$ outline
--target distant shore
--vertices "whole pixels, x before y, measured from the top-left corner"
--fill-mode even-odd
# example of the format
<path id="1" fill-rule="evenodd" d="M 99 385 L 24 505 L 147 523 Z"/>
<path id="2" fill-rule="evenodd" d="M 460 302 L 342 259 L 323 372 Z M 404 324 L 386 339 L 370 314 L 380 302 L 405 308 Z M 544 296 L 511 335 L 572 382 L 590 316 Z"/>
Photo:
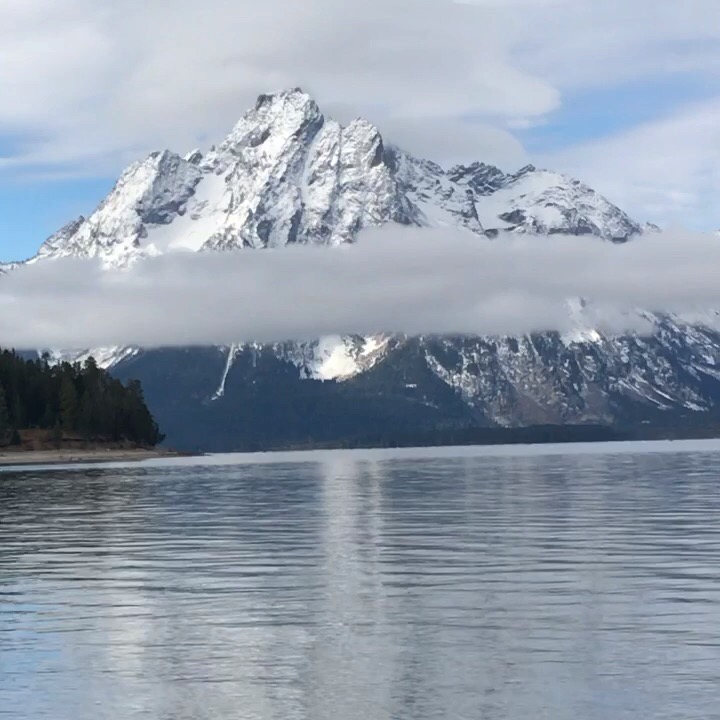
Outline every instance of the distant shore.
<path id="1" fill-rule="evenodd" d="M 146 449 L 142 448 L 132 449 L 80 449 L 69 448 L 65 449 L 31 450 L 12 450 L 0 451 L 0 467 L 19 466 L 44 465 L 85 464 L 121 462 L 131 462 L 159 458 L 187 457 L 193 454 L 163 449 Z"/>

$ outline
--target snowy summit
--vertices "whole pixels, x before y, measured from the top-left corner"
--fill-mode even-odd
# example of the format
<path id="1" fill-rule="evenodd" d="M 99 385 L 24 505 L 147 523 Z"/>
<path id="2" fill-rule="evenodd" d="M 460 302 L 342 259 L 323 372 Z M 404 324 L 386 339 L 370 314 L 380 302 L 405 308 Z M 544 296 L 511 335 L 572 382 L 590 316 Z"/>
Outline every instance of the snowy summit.
<path id="1" fill-rule="evenodd" d="M 272 95 L 262 95 L 219 145 L 204 154 L 196 150 L 183 157 L 168 150 L 156 152 L 129 167 L 93 214 L 70 223 L 47 240 L 33 260 L 65 256 L 98 257 L 110 266 L 120 267 L 140 257 L 176 250 L 190 251 L 274 247 L 295 243 L 335 245 L 353 241 L 360 229 L 392 222 L 407 225 L 460 227 L 481 235 L 493 236 L 498 230 L 547 233 L 590 234 L 619 243 L 642 231 L 639 225 L 606 199 L 575 179 L 529 166 L 512 175 L 478 162 L 446 169 L 386 145 L 378 128 L 360 118 L 345 126 L 325 117 L 313 98 L 298 88 Z"/>

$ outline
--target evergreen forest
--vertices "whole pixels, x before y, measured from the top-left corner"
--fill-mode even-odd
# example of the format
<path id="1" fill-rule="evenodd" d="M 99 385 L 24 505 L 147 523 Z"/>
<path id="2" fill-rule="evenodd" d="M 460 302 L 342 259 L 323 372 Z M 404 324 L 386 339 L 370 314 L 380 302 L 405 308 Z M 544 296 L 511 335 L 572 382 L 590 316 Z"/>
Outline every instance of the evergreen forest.
<path id="1" fill-rule="evenodd" d="M 29 430 L 47 430 L 59 442 L 67 438 L 99 442 L 126 442 L 144 446 L 154 446 L 162 441 L 163 437 L 145 402 L 140 381 L 130 379 L 124 384 L 98 367 L 94 359 L 90 358 L 82 364 L 64 362 L 57 364 L 51 363 L 48 355 L 34 360 L 25 359 L 13 351 L 3 350 L 0 354 L 0 446 L 19 445 L 22 431 Z"/>

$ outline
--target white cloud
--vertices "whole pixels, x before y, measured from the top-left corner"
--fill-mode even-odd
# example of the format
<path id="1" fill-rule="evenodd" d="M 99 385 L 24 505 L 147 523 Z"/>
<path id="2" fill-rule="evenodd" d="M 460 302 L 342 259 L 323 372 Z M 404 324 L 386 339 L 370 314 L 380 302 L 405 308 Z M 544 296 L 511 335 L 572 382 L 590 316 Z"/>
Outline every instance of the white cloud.
<path id="1" fill-rule="evenodd" d="M 102 271 L 93 261 L 71 260 L 48 261 L 16 270 L 0 279 L 0 346 L 82 348 L 115 345 L 157 346 L 302 339 L 335 334 L 394 332 L 413 334 L 449 333 L 516 334 L 547 330 L 568 331 L 577 327 L 567 308 L 566 298 L 583 296 L 591 302 L 582 322 L 598 329 L 613 332 L 649 328 L 630 308 L 685 312 L 720 306 L 716 269 L 720 263 L 720 242 L 712 235 L 651 234 L 621 247 L 587 238 L 505 236 L 491 243 L 464 232 L 392 228 L 368 232 L 359 244 L 332 249 L 305 246 L 272 251 L 172 254 L 146 260 L 123 272 Z"/>
<path id="2" fill-rule="evenodd" d="M 370 0 L 360 3 L 316 0 L 293 4 L 282 0 L 207 0 L 199 5 L 195 0 L 110 2 L 93 0 L 27 0 L 0 0 L 0 132 L 20 131 L 36 140 L 22 156 L 4 162 L 50 164 L 68 162 L 116 164 L 155 146 L 189 149 L 205 137 L 215 141 L 225 134 L 259 93 L 300 85 L 315 94 L 321 104 L 347 106 L 378 121 L 391 116 L 393 126 L 402 128 L 403 119 L 442 132 L 461 115 L 504 116 L 542 114 L 558 106 L 559 92 L 532 73 L 519 71 L 510 60 L 510 48 L 496 32 L 494 12 L 445 0 Z M 515 152 L 516 143 L 499 128 L 490 142 L 499 138 Z M 482 143 L 475 142 L 473 150 L 483 151 Z"/>
<path id="3" fill-rule="evenodd" d="M 429 123 L 426 118 L 412 118 L 389 116 L 382 118 L 381 129 L 384 137 L 390 142 L 419 157 L 428 158 L 440 158 L 446 165 L 466 163 L 475 159 L 505 168 L 518 169 L 529 162 L 529 156 L 520 142 L 509 133 L 486 123 L 454 118 L 435 118 Z"/>
<path id="4" fill-rule="evenodd" d="M 514 58 L 520 68 L 529 68 L 540 77 L 564 90 L 607 86 L 645 79 L 662 78 L 677 73 L 693 73 L 716 79 L 720 71 L 720 4 L 715 0 L 599 0 L 540 0 L 526 3 L 519 12 L 513 11 L 501 0 L 484 0 L 483 4 L 491 4 L 495 1 L 507 9 L 501 14 L 504 34 L 516 40 Z"/>
<path id="5" fill-rule="evenodd" d="M 215 141 L 226 132 L 259 93 L 296 85 L 307 86 L 323 105 L 345 105 L 380 122 L 387 116 L 398 129 L 407 120 L 410 132 L 421 123 L 446 144 L 447 125 L 466 115 L 492 120 L 499 136 L 505 123 L 541 117 L 559 106 L 561 91 L 683 71 L 717 75 L 720 68 L 720 4 L 713 0 L 677 3 L 673 0 L 515 0 L 481 0 L 459 3 L 448 0 L 368 0 L 362 3 L 319 0 L 290 3 L 285 0 L 207 0 L 200 4 L 192 0 L 125 0 L 0 0 L 0 132 L 18 132 L 37 140 L 19 160 L 48 164 L 74 160 L 93 165 L 105 159 L 113 166 L 148 148 L 171 145 L 180 151 L 195 145 L 203 135 Z M 437 147 L 423 142 L 425 153 L 443 160 L 443 142 Z M 468 153 L 483 152 L 484 142 L 471 144 Z"/>
<path id="6" fill-rule="evenodd" d="M 60 173 L 118 173 L 123 165 L 150 150 L 167 146 L 180 152 L 221 139 L 258 94 L 298 85 L 310 90 L 331 114 L 368 116 L 396 142 L 438 161 L 486 160 L 510 170 L 525 162 L 525 152 L 512 132 L 550 121 L 565 92 L 618 87 L 626 83 L 687 77 L 711 87 L 720 74 L 720 3 L 716 0 L 409 0 L 302 0 L 172 0 L 0 0 L 0 127 L 0 170 Z M 650 218 L 679 218 L 686 212 L 703 211 L 707 196 L 705 163 L 700 158 L 714 135 L 704 126 L 696 137 L 689 108 L 686 116 L 651 124 L 589 148 L 578 147 L 559 160 L 591 183 L 596 177 L 616 202 Z M 651 175 L 654 159 L 642 160 L 631 144 L 651 151 L 658 137 L 671 143 L 666 185 Z M 597 159 L 582 161 L 586 150 Z M 633 160 L 623 164 L 625 150 Z"/>
<path id="7" fill-rule="evenodd" d="M 637 218 L 650 220 L 665 226 L 704 227 L 720 227 L 720 103 L 720 99 L 688 108 L 673 116 L 649 123 L 616 136 L 573 148 L 545 159 L 546 163 L 582 177 Z"/>

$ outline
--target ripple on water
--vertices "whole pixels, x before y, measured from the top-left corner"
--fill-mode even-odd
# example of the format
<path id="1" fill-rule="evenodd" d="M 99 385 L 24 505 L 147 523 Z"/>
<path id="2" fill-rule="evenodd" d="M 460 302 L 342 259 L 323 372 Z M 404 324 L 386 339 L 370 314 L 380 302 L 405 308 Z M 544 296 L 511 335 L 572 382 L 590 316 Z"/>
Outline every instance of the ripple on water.
<path id="1" fill-rule="evenodd" d="M 260 462 L 183 463 L 0 474 L 0 717 L 62 720 L 160 718 L 363 720 L 368 718 L 609 719 L 714 717 L 720 704 L 720 453 L 644 452 L 492 455 L 467 450 L 420 455 L 329 452 Z"/>

